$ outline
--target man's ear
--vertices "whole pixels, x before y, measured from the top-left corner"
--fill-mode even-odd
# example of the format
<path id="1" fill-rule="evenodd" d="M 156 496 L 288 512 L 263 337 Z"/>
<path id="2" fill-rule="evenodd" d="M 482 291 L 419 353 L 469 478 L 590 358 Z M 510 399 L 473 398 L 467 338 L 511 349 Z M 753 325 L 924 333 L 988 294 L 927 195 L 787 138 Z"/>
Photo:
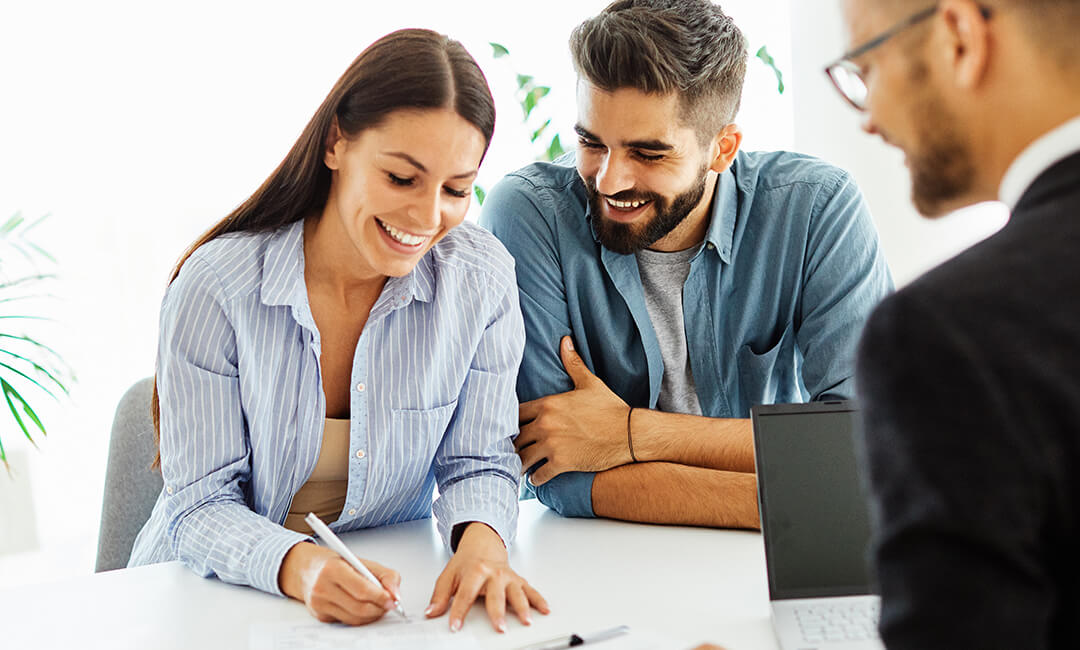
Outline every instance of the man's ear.
<path id="1" fill-rule="evenodd" d="M 730 123 L 723 128 L 716 136 L 712 144 L 712 158 L 710 169 L 718 173 L 722 173 L 728 169 L 734 161 L 737 153 L 740 148 L 743 135 L 738 124 Z"/>
<path id="2" fill-rule="evenodd" d="M 339 169 L 341 162 L 341 157 L 343 154 L 345 141 L 341 133 L 336 116 L 333 119 L 324 144 L 324 162 L 327 167 L 332 170 Z"/>
<path id="3" fill-rule="evenodd" d="M 970 90 L 979 86 L 983 81 L 988 70 L 992 44 L 989 24 L 980 6 L 970 0 L 948 0 L 940 4 L 939 10 L 944 20 L 942 49 L 937 50 L 944 55 L 946 64 L 950 66 L 952 81 L 959 87 Z"/>

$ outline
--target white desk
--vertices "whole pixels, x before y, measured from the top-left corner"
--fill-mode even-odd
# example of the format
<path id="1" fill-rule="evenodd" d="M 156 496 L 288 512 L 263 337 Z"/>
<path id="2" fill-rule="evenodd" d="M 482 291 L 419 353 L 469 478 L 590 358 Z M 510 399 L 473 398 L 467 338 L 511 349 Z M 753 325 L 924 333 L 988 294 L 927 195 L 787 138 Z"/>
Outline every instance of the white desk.
<path id="1" fill-rule="evenodd" d="M 583 633 L 627 623 L 636 633 L 619 641 L 596 646 L 600 649 L 628 646 L 635 636 L 663 640 L 657 647 L 686 648 L 708 640 L 732 650 L 776 650 L 770 624 L 762 539 L 756 533 L 561 518 L 535 501 L 522 502 L 517 542 L 511 553 L 511 565 L 543 593 L 553 609 L 548 617 L 533 612 L 534 625 L 526 628 L 510 615 L 505 636 L 492 631 L 481 604 L 475 605 L 465 621 L 465 630 L 476 634 L 479 648 L 512 648 L 563 634 Z M 251 625 L 279 621 L 313 621 L 302 603 L 196 576 L 177 562 L 98 574 L 61 582 L 0 591 L 0 644 L 5 648 L 163 648 L 243 650 L 248 647 Z M 360 557 L 368 557 L 398 570 L 403 575 L 403 605 L 411 616 L 419 615 L 427 605 L 435 580 L 448 559 L 430 519 L 346 534 L 342 537 Z"/>

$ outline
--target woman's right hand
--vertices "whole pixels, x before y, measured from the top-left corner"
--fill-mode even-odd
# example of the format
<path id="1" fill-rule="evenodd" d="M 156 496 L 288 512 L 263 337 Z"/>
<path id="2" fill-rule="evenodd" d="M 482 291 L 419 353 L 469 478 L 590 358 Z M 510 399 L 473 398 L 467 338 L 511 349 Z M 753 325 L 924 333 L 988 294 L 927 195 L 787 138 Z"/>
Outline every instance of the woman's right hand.
<path id="1" fill-rule="evenodd" d="M 360 574 L 334 551 L 309 542 L 301 542 L 292 547 L 284 557 L 279 574 L 279 584 L 283 593 L 304 603 L 315 618 L 322 622 L 340 622 L 350 625 L 362 625 L 378 620 L 388 611 L 395 608 L 394 601 L 400 599 L 400 574 L 369 560 L 361 560 L 383 585 L 382 590 Z"/>

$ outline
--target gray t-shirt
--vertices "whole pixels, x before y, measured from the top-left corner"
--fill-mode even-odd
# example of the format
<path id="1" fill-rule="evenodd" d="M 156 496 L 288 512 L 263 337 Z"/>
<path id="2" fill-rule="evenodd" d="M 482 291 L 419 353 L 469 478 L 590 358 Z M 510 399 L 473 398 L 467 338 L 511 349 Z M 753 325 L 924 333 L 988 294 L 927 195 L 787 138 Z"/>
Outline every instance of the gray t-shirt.
<path id="1" fill-rule="evenodd" d="M 647 309 L 660 346 L 664 370 L 657 407 L 660 411 L 702 415 L 689 359 L 683 312 L 683 288 L 690 269 L 690 261 L 701 248 L 697 246 L 683 251 L 665 252 L 642 250 L 636 253 Z"/>

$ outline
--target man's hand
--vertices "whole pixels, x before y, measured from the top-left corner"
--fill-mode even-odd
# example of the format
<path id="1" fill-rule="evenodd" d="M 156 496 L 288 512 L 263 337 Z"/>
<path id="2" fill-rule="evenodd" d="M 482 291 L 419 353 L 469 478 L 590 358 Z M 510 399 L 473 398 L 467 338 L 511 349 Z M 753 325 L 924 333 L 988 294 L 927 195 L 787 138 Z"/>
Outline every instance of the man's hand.
<path id="1" fill-rule="evenodd" d="M 627 439 L 627 418 L 630 407 L 591 372 L 575 351 L 570 336 L 561 340 L 560 353 L 565 369 L 574 383 L 574 389 L 568 392 L 549 396 L 521 404 L 519 411 L 520 432 L 514 443 L 526 472 L 542 461 L 547 461 L 531 475 L 532 485 L 541 485 L 562 473 L 570 471 L 601 471 L 632 462 Z"/>
<path id="2" fill-rule="evenodd" d="M 513 609 L 522 624 L 531 625 L 530 607 L 534 607 L 545 615 L 550 611 L 544 598 L 526 581 L 515 573 L 509 566 L 506 549 L 500 537 L 488 526 L 479 522 L 471 522 L 466 528 L 458 544 L 457 550 L 436 582 L 430 605 L 424 613 L 429 618 L 440 616 L 450 608 L 449 623 L 451 631 L 456 632 L 461 628 L 464 618 L 475 600 L 482 594 L 491 623 L 498 633 L 506 632 L 505 615 L 507 604 Z"/>

